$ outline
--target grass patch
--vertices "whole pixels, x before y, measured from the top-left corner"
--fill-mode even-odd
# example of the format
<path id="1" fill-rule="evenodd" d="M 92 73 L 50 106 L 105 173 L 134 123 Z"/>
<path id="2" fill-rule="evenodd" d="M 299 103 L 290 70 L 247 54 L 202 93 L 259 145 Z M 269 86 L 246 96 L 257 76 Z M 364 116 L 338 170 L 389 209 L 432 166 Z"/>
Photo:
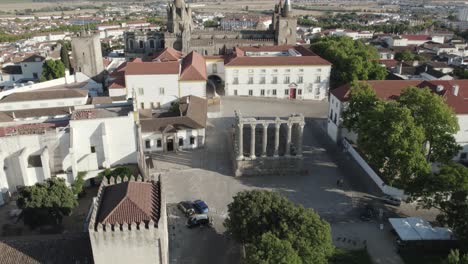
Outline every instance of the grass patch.
<path id="1" fill-rule="evenodd" d="M 329 263 L 330 264 L 372 264 L 371 258 L 370 257 L 365 249 L 359 250 L 350 250 L 340 249 L 336 248 L 335 251 L 334 255 L 330 258 Z"/>
<path id="2" fill-rule="evenodd" d="M 406 252 L 400 252 L 400 256 L 403 260 L 405 264 L 418 264 L 422 263 L 427 264 L 439 264 L 444 263 L 444 262 L 447 258 L 447 254 L 432 254 L 425 252 L 424 253 L 418 252 L 404 251 Z"/>

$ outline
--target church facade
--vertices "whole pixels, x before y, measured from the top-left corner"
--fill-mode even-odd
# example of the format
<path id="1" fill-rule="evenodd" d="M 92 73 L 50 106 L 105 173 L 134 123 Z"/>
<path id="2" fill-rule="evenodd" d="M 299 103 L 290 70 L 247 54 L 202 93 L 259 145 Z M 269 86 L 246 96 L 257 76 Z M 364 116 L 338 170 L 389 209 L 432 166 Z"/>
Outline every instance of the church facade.
<path id="1" fill-rule="evenodd" d="M 167 31 L 158 31 L 143 29 L 137 29 L 130 31 L 124 33 L 125 47 L 125 53 L 127 58 L 142 57 L 150 57 L 157 52 L 167 47 L 170 47 L 185 53 L 195 51 L 203 55 L 213 55 L 229 53 L 235 46 L 261 46 L 284 45 L 296 45 L 296 35 L 297 19 L 293 16 L 290 0 L 286 0 L 283 5 L 282 1 L 276 5 L 272 17 L 272 23 L 268 30 L 242 30 L 238 31 L 204 30 L 194 30 L 193 27 L 191 7 L 182 0 L 174 0 L 174 2 L 169 4 L 167 8 Z"/>

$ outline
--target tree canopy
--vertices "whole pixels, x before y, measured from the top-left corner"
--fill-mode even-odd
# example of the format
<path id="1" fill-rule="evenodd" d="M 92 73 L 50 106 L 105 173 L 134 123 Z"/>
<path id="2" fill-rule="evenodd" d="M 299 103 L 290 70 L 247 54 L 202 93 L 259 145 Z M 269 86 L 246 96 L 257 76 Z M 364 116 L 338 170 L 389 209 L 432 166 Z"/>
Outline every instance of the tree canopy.
<path id="1" fill-rule="evenodd" d="M 358 137 L 357 142 L 358 146 L 370 164 L 379 171 L 381 175 L 387 183 L 401 188 L 410 189 L 417 186 L 412 183 L 415 179 L 429 173 L 431 163 L 436 162 L 444 164 L 450 161 L 459 151 L 459 147 L 455 140 L 454 135 L 459 129 L 457 119 L 453 111 L 446 103 L 443 98 L 433 93 L 428 89 L 409 87 L 403 90 L 398 99 L 394 101 L 383 101 L 378 99 L 374 91 L 369 84 L 361 82 L 354 82 L 351 86 L 348 108 L 343 112 L 343 126 L 357 133 Z"/>
<path id="2" fill-rule="evenodd" d="M 23 219 L 25 224 L 34 227 L 49 224 L 61 224 L 63 217 L 70 214 L 72 210 L 77 204 L 73 191 L 67 186 L 64 179 L 60 178 L 51 178 L 42 183 L 38 183 L 32 186 L 28 186 L 19 192 L 17 203 L 18 207 L 23 210 Z"/>
<path id="3" fill-rule="evenodd" d="M 468 254 L 462 254 L 458 251 L 460 250 L 451 250 L 449 254 L 447 259 L 446 264 L 468 264 Z"/>
<path id="4" fill-rule="evenodd" d="M 454 135 L 459 130 L 458 121 L 452 109 L 446 103 L 442 97 L 434 93 L 429 89 L 423 89 L 415 87 L 408 87 L 403 91 L 398 99 L 399 105 L 406 107 L 410 110 L 416 124 L 422 128 L 424 132 L 424 139 L 427 147 L 426 158 L 429 161 L 443 162 L 444 163 L 449 161 L 459 152 L 460 148 L 456 142 Z"/>
<path id="5" fill-rule="evenodd" d="M 328 36 L 330 37 L 319 38 L 314 40 L 311 45 L 312 51 L 331 62 L 333 65 L 331 75 L 331 86 L 336 87 L 340 85 L 348 83 L 355 80 L 380 80 L 385 79 L 387 73 L 385 68 L 378 64 L 379 56 L 376 48 L 365 44 L 358 40 L 354 40 L 348 37 L 344 37 Z"/>
<path id="6" fill-rule="evenodd" d="M 61 60 L 46 60 L 43 65 L 43 70 L 42 75 L 40 78 L 41 81 L 46 81 L 60 78 L 65 76 L 65 67 Z"/>
<path id="7" fill-rule="evenodd" d="M 330 225 L 323 220 L 311 209 L 305 209 L 304 207 L 295 205 L 284 197 L 274 192 L 255 190 L 241 192 L 236 195 L 233 202 L 228 205 L 229 216 L 224 223 L 228 233 L 238 241 L 247 244 L 247 260 L 251 263 L 267 263 L 262 261 L 266 258 L 279 263 L 287 256 L 296 261 L 296 254 L 302 262 L 292 262 L 293 263 L 313 263 L 317 264 L 326 263 L 328 258 L 333 254 L 334 247 L 332 243 Z M 285 250 L 278 251 L 279 247 Z M 293 248 L 291 252 L 289 245 Z"/>

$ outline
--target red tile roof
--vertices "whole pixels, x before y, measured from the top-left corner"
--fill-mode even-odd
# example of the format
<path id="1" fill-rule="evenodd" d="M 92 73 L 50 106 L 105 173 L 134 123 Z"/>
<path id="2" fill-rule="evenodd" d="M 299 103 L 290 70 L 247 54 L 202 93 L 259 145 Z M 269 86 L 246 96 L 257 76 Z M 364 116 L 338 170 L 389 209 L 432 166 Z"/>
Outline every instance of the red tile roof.
<path id="1" fill-rule="evenodd" d="M 125 78 L 122 76 L 123 77 L 119 77 L 112 81 L 111 82 L 108 88 L 111 89 L 121 89 L 126 87 Z"/>
<path id="2" fill-rule="evenodd" d="M 177 61 L 182 58 L 183 54 L 183 53 L 174 49 L 170 47 L 167 47 L 162 51 L 156 54 L 154 57 L 153 61 Z"/>
<path id="3" fill-rule="evenodd" d="M 448 80 L 450 81 L 440 80 L 427 81 L 417 80 L 385 80 L 381 81 L 364 81 L 373 87 L 376 93 L 378 98 L 385 100 L 396 100 L 404 89 L 410 86 L 415 86 L 421 88 L 428 88 L 430 89 L 444 98 L 449 106 L 451 106 L 456 114 L 468 114 L 468 80 Z M 347 101 L 349 98 L 350 85 L 346 84 L 331 91 L 331 93 L 341 101 Z M 459 91 L 457 96 L 454 95 L 452 91 L 454 85 L 459 85 Z M 442 90 L 441 92 L 436 92 L 437 86 L 441 86 Z"/>
<path id="4" fill-rule="evenodd" d="M 427 40 L 431 40 L 431 37 L 428 35 L 417 35 L 408 34 L 404 35 L 401 35 L 402 38 L 405 38 L 409 40 L 421 40 L 419 41 Z"/>
<path id="5" fill-rule="evenodd" d="M 127 62 L 123 62 L 123 63 L 119 65 L 116 69 L 109 74 L 110 77 L 116 77 L 123 76 L 125 75 L 125 71 L 127 64 Z"/>
<path id="6" fill-rule="evenodd" d="M 391 59 L 387 59 L 385 60 L 379 60 L 379 64 L 383 65 L 388 68 L 392 68 L 397 67 L 397 66 L 399 62 L 397 60 Z"/>
<path id="7" fill-rule="evenodd" d="M 260 66 L 291 65 L 331 65 L 331 63 L 313 53 L 313 52 L 302 46 L 291 46 L 286 45 L 282 46 L 266 46 L 244 47 L 236 47 L 233 55 L 226 57 L 225 62 L 225 66 Z M 303 56 L 275 56 L 253 57 L 245 56 L 245 52 L 259 52 L 263 51 L 265 52 L 286 51 L 293 48 Z"/>
<path id="8" fill-rule="evenodd" d="M 144 222 L 146 223 L 152 220 L 156 223 L 158 222 L 160 217 L 161 197 L 159 182 L 155 183 L 151 182 L 139 182 L 130 181 L 111 185 L 105 187 L 103 197 L 98 212 L 97 223 L 106 224 L 140 223 Z"/>
<path id="9" fill-rule="evenodd" d="M 167 74 L 179 74 L 179 62 L 175 61 L 171 61 L 169 62 L 131 62 L 127 63 L 126 72 L 125 70 L 125 75 L 144 75 Z"/>
<path id="10" fill-rule="evenodd" d="M 181 71 L 180 80 L 184 81 L 188 81 L 188 80 L 192 81 L 196 80 L 207 81 L 207 72 L 206 67 L 205 60 L 202 55 L 193 51 L 183 58 Z"/>

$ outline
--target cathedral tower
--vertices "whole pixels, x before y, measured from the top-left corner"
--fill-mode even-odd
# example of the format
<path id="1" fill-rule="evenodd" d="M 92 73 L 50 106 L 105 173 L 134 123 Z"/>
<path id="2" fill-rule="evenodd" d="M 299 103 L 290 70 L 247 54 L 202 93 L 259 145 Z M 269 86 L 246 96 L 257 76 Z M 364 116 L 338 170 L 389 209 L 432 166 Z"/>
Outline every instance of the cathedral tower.
<path id="1" fill-rule="evenodd" d="M 290 0 L 285 0 L 283 5 L 281 0 L 280 0 L 279 4 L 275 6 L 274 13 L 272 19 L 272 28 L 275 32 L 275 45 L 296 45 L 296 38 L 297 18 L 293 16 L 292 12 L 292 8 Z"/>
<path id="2" fill-rule="evenodd" d="M 167 27 L 169 34 L 166 34 L 165 41 L 166 39 L 166 47 L 172 47 L 177 50 L 187 53 L 189 52 L 190 41 L 191 37 L 192 25 L 192 12 L 190 7 L 182 0 L 174 0 L 173 3 L 168 4 L 167 13 L 168 18 Z"/>

